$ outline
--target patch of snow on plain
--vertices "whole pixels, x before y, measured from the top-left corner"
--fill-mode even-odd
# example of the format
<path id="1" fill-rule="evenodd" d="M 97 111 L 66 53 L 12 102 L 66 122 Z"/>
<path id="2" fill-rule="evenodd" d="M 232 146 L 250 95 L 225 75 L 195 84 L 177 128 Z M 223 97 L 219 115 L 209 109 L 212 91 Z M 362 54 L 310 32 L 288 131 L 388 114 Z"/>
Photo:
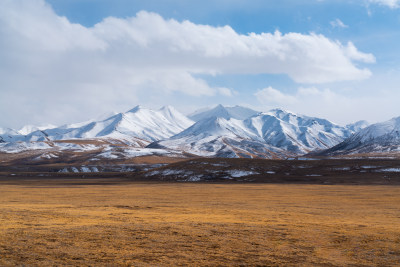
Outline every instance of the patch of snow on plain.
<path id="1" fill-rule="evenodd" d="M 337 168 L 332 168 L 332 170 L 337 170 L 348 171 L 352 168 L 348 167 L 335 167 Z"/>
<path id="2" fill-rule="evenodd" d="M 203 162 L 197 163 L 199 162 L 193 162 L 191 163 L 197 164 L 208 165 L 216 167 L 229 167 L 229 165 L 225 163 L 215 163 Z"/>
<path id="3" fill-rule="evenodd" d="M 297 167 L 300 169 L 309 168 L 311 167 L 309 166 L 301 165 Z"/>
<path id="4" fill-rule="evenodd" d="M 400 168 L 387 168 L 385 169 L 377 170 L 377 172 L 400 172 Z"/>
<path id="5" fill-rule="evenodd" d="M 181 170 L 174 170 L 168 169 L 161 172 L 163 173 L 161 174 L 166 175 L 180 175 L 185 176 L 192 175 L 193 173 L 189 171 Z"/>
<path id="6" fill-rule="evenodd" d="M 101 153 L 97 156 L 109 159 L 117 159 L 118 157 L 118 156 L 113 154 L 111 151 L 109 151 Z"/>
<path id="7" fill-rule="evenodd" d="M 91 172 L 93 171 L 89 168 L 84 166 L 81 167 L 81 172 Z"/>
<path id="8" fill-rule="evenodd" d="M 141 148 L 131 148 L 129 149 L 124 149 L 123 153 L 128 157 L 135 157 L 153 155 L 155 154 L 160 155 L 164 155 L 170 153 L 169 151 L 162 149 Z"/>
<path id="9" fill-rule="evenodd" d="M 319 160 L 321 159 L 315 158 L 308 158 L 304 157 L 300 157 L 296 160 L 307 161 Z"/>
<path id="10" fill-rule="evenodd" d="M 41 158 L 51 159 L 52 158 L 58 158 L 58 156 L 52 153 L 46 153 L 42 155 Z"/>
<path id="11" fill-rule="evenodd" d="M 202 176 L 200 175 L 193 175 L 195 176 L 190 176 L 186 181 L 194 182 L 199 181 L 201 180 Z"/>
<path id="12" fill-rule="evenodd" d="M 259 173 L 252 171 L 233 170 L 230 171 L 228 171 L 229 175 L 232 177 L 237 178 L 245 176 L 254 175 Z"/>
<path id="13" fill-rule="evenodd" d="M 78 152 L 90 151 L 99 149 L 99 146 L 97 146 L 93 144 L 77 144 L 71 143 L 57 142 L 54 144 L 62 150 L 70 150 Z"/>
<path id="14" fill-rule="evenodd" d="M 153 176 L 161 174 L 160 173 L 160 171 L 153 171 L 149 173 L 145 176 Z"/>
<path id="15" fill-rule="evenodd" d="M 64 168 L 58 171 L 60 173 L 68 173 L 69 172 L 68 168 Z"/>

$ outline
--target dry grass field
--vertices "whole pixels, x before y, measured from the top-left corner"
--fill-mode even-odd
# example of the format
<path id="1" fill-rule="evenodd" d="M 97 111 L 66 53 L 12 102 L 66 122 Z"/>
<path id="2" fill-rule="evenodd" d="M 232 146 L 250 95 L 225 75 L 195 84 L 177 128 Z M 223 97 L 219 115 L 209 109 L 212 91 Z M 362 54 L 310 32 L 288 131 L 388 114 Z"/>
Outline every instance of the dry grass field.
<path id="1" fill-rule="evenodd" d="M 0 266 L 52 266 L 56 265 L 103 266 L 151 266 L 176 265 L 238 266 L 243 265 L 280 266 L 398 266 L 400 262 L 400 186 L 292 185 L 244 184 L 129 183 L 103 184 L 68 183 L 60 181 L 52 182 L 24 182 L 17 184 L 0 183 Z"/>

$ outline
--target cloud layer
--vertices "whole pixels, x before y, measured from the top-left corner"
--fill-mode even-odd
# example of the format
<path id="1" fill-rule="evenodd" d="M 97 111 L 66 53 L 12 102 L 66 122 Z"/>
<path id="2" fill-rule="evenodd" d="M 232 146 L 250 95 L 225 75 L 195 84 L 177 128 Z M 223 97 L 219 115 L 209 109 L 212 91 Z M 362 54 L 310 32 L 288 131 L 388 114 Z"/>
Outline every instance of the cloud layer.
<path id="1" fill-rule="evenodd" d="M 334 20 L 330 22 L 331 26 L 334 28 L 348 28 L 348 25 L 344 24 L 341 20 L 337 18 L 337 19 Z"/>
<path id="2" fill-rule="evenodd" d="M 48 118 L 51 122 L 67 116 L 73 117 L 102 104 L 111 103 L 115 106 L 131 104 L 144 101 L 140 96 L 144 94 L 162 94 L 181 93 L 194 96 L 234 95 L 234 88 L 212 87 L 197 75 L 240 74 L 257 74 L 262 73 L 285 74 L 298 83 L 323 83 L 341 81 L 366 79 L 372 74 L 368 69 L 360 67 L 356 63 L 372 63 L 376 61 L 372 54 L 360 52 L 353 43 L 343 44 L 319 34 L 281 33 L 239 34 L 229 26 L 218 27 L 195 24 L 189 21 L 178 21 L 171 19 L 166 19 L 155 13 L 141 11 L 133 17 L 125 19 L 110 17 L 90 28 L 71 23 L 68 19 L 57 15 L 49 5 L 42 0 L 1 0 L 0 5 L 0 67 L 1 92 L 0 103 L 1 109 L 14 112 L 16 121 L 34 113 L 39 117 L 30 119 L 39 121 Z M 1 118 L 0 125 L 11 124 L 8 118 Z"/>
<path id="3" fill-rule="evenodd" d="M 255 95 L 259 102 L 268 109 L 278 107 L 290 110 L 294 112 L 316 117 L 326 118 L 342 125 L 359 120 L 367 120 L 372 123 L 390 119 L 393 115 L 393 107 L 395 107 L 400 94 L 382 90 L 379 94 L 371 95 L 364 95 L 354 94 L 350 88 L 346 94 L 327 88 L 323 89 L 315 87 L 300 87 L 294 92 L 288 93 L 284 93 L 277 89 L 269 87 L 256 91 Z"/>
<path id="4" fill-rule="evenodd" d="M 395 8 L 399 8 L 400 6 L 400 0 L 370 0 L 371 3 L 376 3 L 387 6 L 393 9 Z"/>

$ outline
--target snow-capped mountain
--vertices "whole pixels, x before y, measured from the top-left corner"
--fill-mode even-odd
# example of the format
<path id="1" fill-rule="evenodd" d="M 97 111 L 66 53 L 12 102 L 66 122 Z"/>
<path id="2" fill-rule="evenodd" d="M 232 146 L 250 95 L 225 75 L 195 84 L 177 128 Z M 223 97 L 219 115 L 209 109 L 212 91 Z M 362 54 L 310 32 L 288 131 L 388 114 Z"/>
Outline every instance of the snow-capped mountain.
<path id="1" fill-rule="evenodd" d="M 148 146 L 151 148 L 166 148 L 174 150 L 183 151 L 201 156 L 231 157 L 251 157 L 274 158 L 283 158 L 287 157 L 289 153 L 279 148 L 268 145 L 258 136 L 247 127 L 244 121 L 231 118 L 227 119 L 220 117 L 212 117 L 201 120 L 182 132 L 166 140 L 156 142 Z"/>
<path id="2" fill-rule="evenodd" d="M 268 144 L 277 147 L 299 154 L 303 154 L 315 150 L 320 150 L 329 148 L 339 143 L 352 134 L 352 131 L 324 119 L 299 115 L 280 109 L 274 109 L 269 112 L 260 114 L 245 120 L 245 124 Z"/>
<path id="3" fill-rule="evenodd" d="M 150 147 L 160 147 L 186 151 L 194 154 L 207 156 L 223 154 L 221 151 L 228 149 L 234 150 L 239 149 L 267 154 L 266 150 L 270 153 L 276 153 L 280 155 L 290 154 L 295 155 L 305 154 L 311 151 L 327 149 L 339 143 L 352 134 L 352 132 L 344 127 L 339 126 L 323 119 L 297 115 L 280 109 L 276 109 L 266 113 L 262 113 L 244 120 L 238 120 L 233 118 L 215 117 L 207 118 L 199 121 L 189 128 L 181 133 L 174 136 L 167 140 L 161 141 L 151 145 Z M 244 144 L 251 147 L 249 149 L 245 148 Z"/>
<path id="4" fill-rule="evenodd" d="M 346 128 L 350 130 L 354 133 L 356 133 L 370 125 L 367 121 L 363 120 L 359 120 L 361 121 L 357 121 L 357 122 L 346 125 Z"/>
<path id="5" fill-rule="evenodd" d="M 57 126 L 49 124 L 50 125 L 42 126 L 26 125 L 17 131 L 21 135 L 27 135 L 33 132 L 38 131 L 49 129 L 56 128 Z"/>
<path id="6" fill-rule="evenodd" d="M 0 128 L 0 143 L 6 142 L 10 142 L 11 139 L 15 136 L 21 135 L 19 133 L 19 132 L 13 129 L 9 128 Z"/>
<path id="7" fill-rule="evenodd" d="M 258 111 L 252 110 L 252 109 L 240 106 L 229 107 L 225 107 L 221 105 L 219 105 L 211 109 L 204 110 L 198 111 L 193 113 L 188 116 L 191 120 L 196 121 L 196 122 L 202 120 L 209 118 L 215 117 L 228 119 L 232 118 L 242 120 L 246 119 L 259 113 Z"/>
<path id="8" fill-rule="evenodd" d="M 191 118 L 197 121 L 196 123 L 168 105 L 158 110 L 152 110 L 138 106 L 126 112 L 114 114 L 106 118 L 55 127 L 54 126 L 44 127 L 26 126 L 18 131 L 11 129 L 0 129 L 0 151 L 23 151 L 34 150 L 38 147 L 60 147 L 60 151 L 68 150 L 69 145 L 64 145 L 64 141 L 80 146 L 89 146 L 98 153 L 106 148 L 114 147 L 110 151 L 117 153 L 121 147 L 152 148 L 163 148 L 175 155 L 184 152 L 201 156 L 238 157 L 283 158 L 329 149 L 349 138 L 339 150 L 354 149 L 360 144 L 369 144 L 367 140 L 380 141 L 379 146 L 392 151 L 400 144 L 395 130 L 397 123 L 396 119 L 385 123 L 374 125 L 364 128 L 368 123 L 362 121 L 342 127 L 324 119 L 300 115 L 280 109 L 276 109 L 263 113 L 239 106 L 231 107 L 218 106 L 209 110 L 192 114 Z M 35 142 L 30 144 L 12 144 L 19 141 L 26 142 Z M 372 149 L 378 149 L 376 145 Z"/>
<path id="9" fill-rule="evenodd" d="M 57 140 L 80 139 L 109 138 L 121 140 L 132 144 L 133 145 L 144 146 L 151 142 L 168 138 L 182 131 L 194 123 L 172 107 L 164 107 L 156 111 L 138 106 L 124 113 L 118 113 L 104 120 L 98 121 L 89 121 L 81 123 L 65 125 L 51 129 L 39 130 L 30 133 L 26 135 L 22 135 L 17 132 L 9 133 L 6 137 L 3 133 L 2 137 L 5 142 L 24 141 L 36 141 Z"/>
<path id="10" fill-rule="evenodd" d="M 397 117 L 385 122 L 373 124 L 361 130 L 339 144 L 323 152 L 325 154 L 331 155 L 348 154 L 373 153 L 393 152 L 400 151 L 400 117 Z"/>

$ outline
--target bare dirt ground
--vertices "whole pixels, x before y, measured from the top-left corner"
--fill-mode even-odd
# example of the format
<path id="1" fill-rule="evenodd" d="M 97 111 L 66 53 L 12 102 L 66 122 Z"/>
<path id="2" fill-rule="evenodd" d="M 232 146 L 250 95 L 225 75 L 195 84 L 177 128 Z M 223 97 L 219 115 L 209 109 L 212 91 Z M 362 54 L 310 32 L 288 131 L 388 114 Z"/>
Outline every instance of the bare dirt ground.
<path id="1" fill-rule="evenodd" d="M 322 185 L 233 184 L 134 183 L 123 180 L 65 180 L 59 179 L 50 181 L 16 181 L 12 184 L 0 181 L 0 266 L 52 266 L 56 265 L 91 266 L 162 266 L 166 265 L 231 266 L 249 265 L 268 266 L 398 266 L 400 259 L 400 186 Z"/>

